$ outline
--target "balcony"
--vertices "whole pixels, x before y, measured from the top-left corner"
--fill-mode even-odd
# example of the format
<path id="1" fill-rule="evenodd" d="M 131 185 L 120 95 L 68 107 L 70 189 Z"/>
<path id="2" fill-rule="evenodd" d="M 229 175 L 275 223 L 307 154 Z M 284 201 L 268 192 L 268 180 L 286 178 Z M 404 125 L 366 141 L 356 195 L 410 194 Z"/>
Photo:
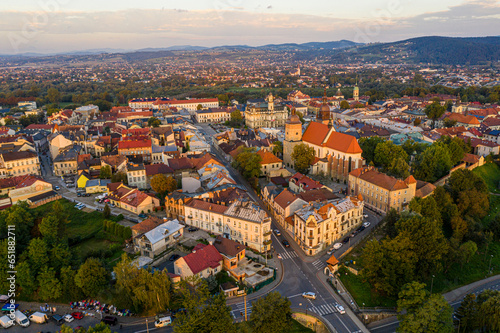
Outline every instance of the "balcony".
<path id="1" fill-rule="evenodd" d="M 272 240 L 270 239 L 265 241 L 264 240 L 263 245 L 268 246 L 266 245 L 271 245 L 272 244 Z"/>
<path id="2" fill-rule="evenodd" d="M 272 231 L 270 230 L 266 232 L 262 235 L 265 237 L 270 236 L 272 233 Z"/>

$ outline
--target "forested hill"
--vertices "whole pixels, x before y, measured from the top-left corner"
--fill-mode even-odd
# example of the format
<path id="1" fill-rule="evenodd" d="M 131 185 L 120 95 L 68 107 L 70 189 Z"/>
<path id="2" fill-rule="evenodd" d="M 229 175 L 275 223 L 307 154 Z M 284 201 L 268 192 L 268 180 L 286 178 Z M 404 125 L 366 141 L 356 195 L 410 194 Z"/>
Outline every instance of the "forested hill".
<path id="1" fill-rule="evenodd" d="M 351 49 L 346 52 L 338 53 L 332 57 L 337 60 L 362 61 L 372 62 L 379 61 L 385 63 L 391 62 L 398 63 L 404 62 L 415 63 L 424 63 L 458 65 L 475 65 L 490 62 L 495 62 L 500 60 L 500 37 L 476 37 L 462 38 L 448 37 L 431 36 L 427 37 L 419 37 L 391 43 L 382 43 L 366 45 Z"/>

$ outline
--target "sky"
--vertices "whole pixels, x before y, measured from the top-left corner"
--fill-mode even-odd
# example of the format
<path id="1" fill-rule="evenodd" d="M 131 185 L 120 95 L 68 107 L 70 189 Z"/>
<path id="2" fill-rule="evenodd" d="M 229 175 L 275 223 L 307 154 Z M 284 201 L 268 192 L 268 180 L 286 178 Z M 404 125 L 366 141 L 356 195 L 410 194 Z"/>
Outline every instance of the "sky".
<path id="1" fill-rule="evenodd" d="M 129 50 L 145 48 L 158 48 L 180 45 L 214 46 L 242 44 L 254 46 L 276 43 L 300 43 L 316 41 L 334 41 L 344 39 L 364 43 L 396 41 L 414 37 L 434 35 L 459 37 L 500 35 L 500 0 L 356 0 L 352 1 L 324 0 L 176 0 L 14 0 L 1 0 L 0 13 L 0 54 L 12 54 L 30 52 L 51 53 L 97 49 L 118 49 Z"/>

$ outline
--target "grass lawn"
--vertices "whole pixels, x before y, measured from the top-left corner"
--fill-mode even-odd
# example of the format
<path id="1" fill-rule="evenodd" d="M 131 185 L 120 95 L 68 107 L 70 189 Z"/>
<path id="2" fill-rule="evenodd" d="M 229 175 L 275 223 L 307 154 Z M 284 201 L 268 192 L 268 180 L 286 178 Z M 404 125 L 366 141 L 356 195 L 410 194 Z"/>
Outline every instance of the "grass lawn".
<path id="1" fill-rule="evenodd" d="M 482 166 L 475 168 L 473 171 L 476 175 L 480 176 L 486 183 L 490 192 L 500 194 L 500 190 L 498 187 L 500 183 L 500 167 L 495 163 L 487 163 Z"/>
<path id="2" fill-rule="evenodd" d="M 387 307 L 391 308 L 396 306 L 396 300 L 386 297 L 380 295 L 373 290 L 368 282 L 363 280 L 359 275 L 356 275 L 346 269 L 341 269 L 340 271 L 341 273 L 339 277 L 344 285 L 349 291 L 354 298 L 360 308 L 364 305 L 364 306 L 369 307 Z"/>

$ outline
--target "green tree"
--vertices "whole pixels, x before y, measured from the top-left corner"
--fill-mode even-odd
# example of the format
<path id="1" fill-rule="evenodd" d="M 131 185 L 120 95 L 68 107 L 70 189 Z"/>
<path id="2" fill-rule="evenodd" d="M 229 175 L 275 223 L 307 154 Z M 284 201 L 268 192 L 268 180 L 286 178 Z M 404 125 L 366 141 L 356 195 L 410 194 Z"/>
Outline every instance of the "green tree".
<path id="1" fill-rule="evenodd" d="M 387 173 L 392 176 L 398 178 L 405 179 L 410 176 L 410 167 L 406 161 L 403 157 L 395 157 L 397 158 L 393 159 L 390 165 L 387 170 L 388 171 Z"/>
<path id="2" fill-rule="evenodd" d="M 393 238 L 397 236 L 396 222 L 400 219 L 400 217 L 399 213 L 393 208 L 391 208 L 387 214 L 384 217 L 381 223 L 384 225 L 385 232 L 386 234 L 389 238 Z"/>
<path id="3" fill-rule="evenodd" d="M 407 311 L 397 316 L 401 323 L 397 332 L 414 333 L 426 332 L 437 333 L 450 333 L 454 331 L 452 319 L 453 308 L 449 305 L 441 294 L 434 294 L 424 298 L 424 292 L 425 284 L 413 283 L 409 286 L 405 286 L 400 294 L 398 302 L 398 312 Z"/>
<path id="4" fill-rule="evenodd" d="M 99 178 L 102 179 L 111 179 L 112 173 L 111 167 L 108 165 L 106 165 L 102 167 L 101 166 Z"/>
<path id="5" fill-rule="evenodd" d="M 16 235 L 16 253 L 22 253 L 26 249 L 31 239 L 31 231 L 34 225 L 34 219 L 26 202 L 22 201 L 5 210 L 0 211 L 0 235 L 7 235 L 7 226 L 14 226 Z"/>
<path id="6" fill-rule="evenodd" d="M 462 169 L 454 171 L 449 180 L 449 186 L 451 195 L 457 205 L 458 210 L 461 216 L 469 216 L 473 218 L 483 218 L 489 212 L 489 191 L 487 186 L 483 179 L 471 171 L 466 169 Z"/>
<path id="7" fill-rule="evenodd" d="M 445 112 L 446 111 L 445 107 L 441 105 L 438 101 L 434 101 L 433 103 L 425 107 L 425 114 L 426 114 L 428 118 L 432 120 L 432 126 L 434 129 L 435 125 L 435 121 L 441 117 Z"/>
<path id="8" fill-rule="evenodd" d="M 50 266 L 54 268 L 58 273 L 62 267 L 69 265 L 72 260 L 72 254 L 67 243 L 57 243 L 51 248 L 49 253 L 50 257 Z"/>
<path id="9" fill-rule="evenodd" d="M 161 125 L 161 121 L 158 118 L 154 117 L 150 117 L 148 120 L 148 126 L 151 127 L 159 127 Z"/>
<path id="10" fill-rule="evenodd" d="M 197 110 L 202 110 L 203 108 L 204 107 L 200 104 L 197 105 Z"/>
<path id="11" fill-rule="evenodd" d="M 302 174 L 306 174 L 310 168 L 311 164 L 314 160 L 315 152 L 314 148 L 307 145 L 303 143 L 294 146 L 291 157 L 293 161 L 295 169 Z"/>
<path id="12" fill-rule="evenodd" d="M 476 301 L 476 295 L 472 293 L 466 295 L 461 303 L 459 307 L 456 311 L 455 316 L 459 319 L 460 323 L 460 332 L 472 332 L 476 330 L 479 326 L 479 321 L 478 305 Z"/>
<path id="13" fill-rule="evenodd" d="M 88 258 L 80 267 L 75 277 L 75 285 L 81 289 L 85 296 L 95 297 L 107 286 L 108 282 L 108 275 L 105 269 L 102 265 L 98 259 L 92 258 Z"/>
<path id="14" fill-rule="evenodd" d="M 404 172 L 405 165 L 401 165 L 401 162 L 393 162 L 398 159 L 399 159 L 405 162 L 409 160 L 408 155 L 402 147 L 394 144 L 392 141 L 387 140 L 378 144 L 376 148 L 374 154 L 374 161 L 377 166 L 381 166 L 385 171 L 389 170 L 392 166 L 396 168 L 395 171 L 400 172 Z M 397 167 L 402 168 L 402 170 L 398 170 Z"/>
<path id="15" fill-rule="evenodd" d="M 31 272 L 32 272 L 34 276 L 38 275 L 39 271 L 48 264 L 49 260 L 48 251 L 48 246 L 43 240 L 38 238 L 35 238 L 30 241 L 27 251 L 28 251 L 28 255 Z"/>
<path id="16" fill-rule="evenodd" d="M 103 216 L 105 219 L 109 218 L 111 214 L 111 210 L 108 204 L 106 203 L 103 210 Z"/>
<path id="17" fill-rule="evenodd" d="M 60 102 L 61 96 L 61 95 L 58 89 L 54 88 L 50 88 L 47 92 L 47 96 L 48 100 L 52 103 L 57 104 Z"/>
<path id="18" fill-rule="evenodd" d="M 128 184 L 128 178 L 126 173 L 124 172 L 118 172 L 114 174 L 113 174 L 111 178 L 111 181 L 114 182 L 121 182 L 126 185 Z"/>
<path id="19" fill-rule="evenodd" d="M 382 138 L 377 136 L 376 136 L 366 138 L 361 138 L 357 141 L 362 149 L 362 156 L 366 161 L 368 164 L 375 161 L 375 151 L 377 147 L 378 144 L 385 142 L 385 139 Z"/>
<path id="20" fill-rule="evenodd" d="M 241 110 L 235 109 L 237 110 L 232 111 L 230 115 L 231 119 L 231 121 L 237 123 L 241 123 L 243 119 L 242 115 L 240 111 Z"/>
<path id="21" fill-rule="evenodd" d="M 340 104 L 340 108 L 343 109 L 350 109 L 350 106 L 348 102 L 344 100 L 345 101 L 341 101 Z"/>
<path id="22" fill-rule="evenodd" d="M 283 154 L 283 143 L 280 141 L 278 140 L 273 142 L 273 154 L 279 157 L 280 156 Z"/>
<path id="23" fill-rule="evenodd" d="M 500 319 L 498 315 L 500 308 L 500 292 L 497 290 L 486 290 L 477 296 L 477 301 L 479 309 L 478 315 L 480 319 L 479 320 L 482 330 L 488 332 L 498 332 L 500 329 Z"/>
<path id="24" fill-rule="evenodd" d="M 469 263 L 470 260 L 474 255 L 477 252 L 478 248 L 475 242 L 474 242 L 470 240 L 460 245 L 459 252 L 461 255 L 462 263 L 464 262 Z"/>
<path id="25" fill-rule="evenodd" d="M 61 284 L 57 278 L 56 279 L 56 274 L 54 268 L 44 267 L 38 276 L 38 283 L 39 287 L 38 291 L 38 295 L 41 300 L 46 301 L 58 299 L 62 294 L 62 288 Z"/>
<path id="26" fill-rule="evenodd" d="M 28 298 L 32 298 L 33 293 L 35 292 L 37 287 L 36 282 L 36 276 L 30 266 L 29 261 L 22 261 L 17 264 L 16 269 L 17 273 L 16 280 L 16 284 L 19 286 L 20 294 Z"/>
<path id="27" fill-rule="evenodd" d="M 250 321 L 253 328 L 254 332 L 268 333 L 281 332 L 285 332 L 289 329 L 291 322 L 291 303 L 286 297 L 282 297 L 279 292 L 274 291 L 264 297 L 252 302 L 252 312 L 250 316 Z"/>
<path id="28" fill-rule="evenodd" d="M 71 299 L 80 299 L 81 294 L 75 283 L 75 279 L 76 271 L 70 266 L 65 266 L 60 269 L 60 277 L 62 294 Z"/>
<path id="29" fill-rule="evenodd" d="M 41 223 L 38 226 L 39 231 L 47 245 L 52 246 L 56 244 L 56 243 L 60 241 L 59 234 L 58 236 L 59 219 L 55 216 L 51 214 L 43 218 Z"/>
<path id="30" fill-rule="evenodd" d="M 448 118 L 446 118 L 443 120 L 443 124 L 445 128 L 455 127 L 454 126 L 458 123 L 456 122 L 458 121 L 454 120 Z"/>
<path id="31" fill-rule="evenodd" d="M 234 165 L 247 180 L 253 178 L 258 178 L 261 173 L 261 167 L 260 163 L 262 160 L 261 156 L 257 154 L 253 148 L 240 147 L 238 153 L 235 158 Z"/>
<path id="32" fill-rule="evenodd" d="M 434 182 L 447 174 L 453 165 L 449 151 L 443 143 L 436 142 L 426 149 L 422 154 L 418 155 L 414 167 L 415 171 L 414 174 L 417 179 L 429 182 Z"/>

